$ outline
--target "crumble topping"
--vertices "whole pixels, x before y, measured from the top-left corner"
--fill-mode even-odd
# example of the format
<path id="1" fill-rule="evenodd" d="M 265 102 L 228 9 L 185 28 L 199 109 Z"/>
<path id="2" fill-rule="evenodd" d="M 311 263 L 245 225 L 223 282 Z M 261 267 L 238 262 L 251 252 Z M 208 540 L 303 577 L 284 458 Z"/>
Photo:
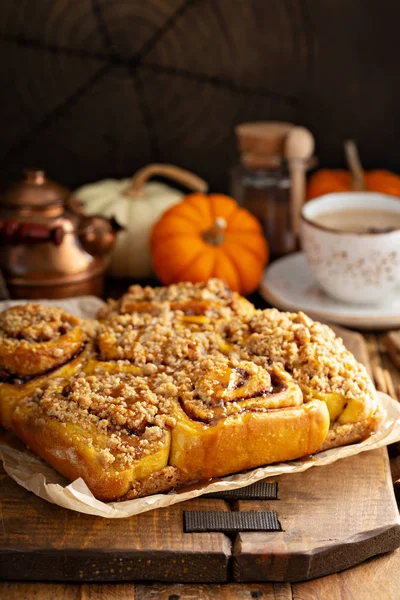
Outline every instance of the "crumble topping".
<path id="1" fill-rule="evenodd" d="M 166 310 L 181 311 L 186 315 L 203 315 L 213 318 L 228 318 L 234 314 L 239 314 L 245 317 L 249 317 L 255 312 L 252 304 L 235 292 L 231 291 L 221 280 L 211 279 L 206 282 L 193 284 L 189 282 L 185 282 L 164 287 L 154 288 L 149 286 L 143 287 L 139 285 L 132 285 L 118 302 L 109 301 L 108 306 L 101 310 L 97 316 L 101 319 L 106 319 L 115 314 L 150 313 L 157 316 Z"/>
<path id="2" fill-rule="evenodd" d="M 84 322 L 56 307 L 48 307 L 30 303 L 24 305 L 18 305 L 0 313 L 0 379 L 4 380 L 37 376 L 57 367 L 72 359 L 83 347 L 88 338 L 89 332 L 89 327 L 83 327 Z"/>
<path id="3" fill-rule="evenodd" d="M 78 318 L 68 314 L 58 307 L 47 307 L 31 303 L 23 305 L 18 305 L 5 311 L 0 314 L 0 343 L 8 337 L 18 340 L 25 340 L 29 342 L 45 342 L 65 334 L 80 322 Z"/>
<path id="4" fill-rule="evenodd" d="M 205 318 L 204 322 L 198 321 L 193 322 L 187 321 L 187 317 L 181 311 L 175 312 L 166 310 L 156 318 L 150 314 L 117 315 L 101 325 L 98 340 L 98 345 L 101 358 L 107 360 L 128 360 L 138 366 L 150 365 L 155 366 L 164 366 L 174 369 L 184 360 L 196 361 L 205 356 L 219 351 L 218 338 L 215 333 L 215 327 L 209 319 Z"/>
<path id="5" fill-rule="evenodd" d="M 205 300 L 217 303 L 223 301 L 227 302 L 232 299 L 233 293 L 220 279 L 209 279 L 206 283 L 195 283 L 185 282 L 164 287 L 159 287 L 153 288 L 149 286 L 143 287 L 139 285 L 134 285 L 129 288 L 127 293 L 122 300 L 122 306 L 129 300 L 137 302 L 166 302 L 183 301 L 192 299 L 199 300 Z"/>
<path id="6" fill-rule="evenodd" d="M 75 424 L 87 431 L 88 435 L 83 437 L 85 444 L 99 450 L 105 465 L 112 463 L 117 455 L 120 466 L 128 466 L 141 457 L 156 452 L 164 446 L 167 429 L 175 426 L 175 419 L 173 415 L 173 402 L 177 395 L 177 389 L 171 378 L 164 373 L 151 378 L 138 377 L 129 373 L 111 374 L 103 372 L 98 375 L 85 376 L 77 375 L 66 386 L 64 381 L 57 379 L 52 380 L 45 390 L 37 390 L 35 396 L 30 402 L 38 412 L 37 418 L 51 417 L 65 424 Z"/>
<path id="7" fill-rule="evenodd" d="M 261 364 L 278 364 L 291 373 L 295 381 L 300 384 L 307 401 L 307 388 L 323 393 L 338 393 L 350 398 L 374 397 L 373 387 L 366 370 L 345 347 L 341 338 L 337 338 L 331 327 L 312 320 L 302 312 L 298 313 L 281 312 L 276 309 L 267 309 L 256 313 L 250 321 L 241 325 L 237 322 L 230 323 L 226 331 L 227 339 L 238 345 L 242 356 Z"/>

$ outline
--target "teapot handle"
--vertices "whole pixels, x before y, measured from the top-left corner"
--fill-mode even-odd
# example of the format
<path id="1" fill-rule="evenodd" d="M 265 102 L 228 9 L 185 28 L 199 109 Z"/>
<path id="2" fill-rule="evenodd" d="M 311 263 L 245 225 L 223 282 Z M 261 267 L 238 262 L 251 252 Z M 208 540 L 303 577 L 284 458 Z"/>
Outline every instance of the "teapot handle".
<path id="1" fill-rule="evenodd" d="M 124 191 L 124 195 L 132 198 L 142 196 L 144 184 L 152 177 L 156 175 L 160 175 L 172 179 L 172 180 L 184 185 L 193 191 L 205 193 L 208 190 L 208 186 L 207 182 L 191 172 L 170 164 L 166 164 L 152 163 L 139 170 L 132 178 L 129 187 Z"/>
<path id="2" fill-rule="evenodd" d="M 27 223 L 14 220 L 0 220 L 0 244 L 8 244 L 12 245 L 25 244 L 33 244 L 46 242 L 50 242 L 57 246 L 61 244 L 64 238 L 65 232 L 62 226 L 50 227 L 44 224 L 28 222 Z"/>

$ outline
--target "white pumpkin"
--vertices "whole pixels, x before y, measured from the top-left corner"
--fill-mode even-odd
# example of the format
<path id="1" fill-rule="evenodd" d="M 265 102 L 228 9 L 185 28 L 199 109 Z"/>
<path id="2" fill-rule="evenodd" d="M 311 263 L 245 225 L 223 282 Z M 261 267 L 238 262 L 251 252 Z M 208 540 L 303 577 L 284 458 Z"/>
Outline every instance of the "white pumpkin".
<path id="1" fill-rule="evenodd" d="M 192 173 L 171 165 L 150 164 L 139 171 L 133 178 L 120 180 L 108 179 L 83 186 L 74 192 L 74 196 L 83 202 L 85 214 L 91 215 L 98 214 L 107 217 L 114 217 L 125 229 L 119 233 L 112 254 L 109 272 L 114 276 L 119 277 L 145 278 L 152 275 L 152 264 L 150 248 L 150 235 L 154 224 L 168 208 L 182 199 L 183 193 L 163 183 L 147 181 L 154 175 L 160 175 L 170 178 L 187 186 L 190 190 L 205 192 L 208 188 L 207 183 Z"/>

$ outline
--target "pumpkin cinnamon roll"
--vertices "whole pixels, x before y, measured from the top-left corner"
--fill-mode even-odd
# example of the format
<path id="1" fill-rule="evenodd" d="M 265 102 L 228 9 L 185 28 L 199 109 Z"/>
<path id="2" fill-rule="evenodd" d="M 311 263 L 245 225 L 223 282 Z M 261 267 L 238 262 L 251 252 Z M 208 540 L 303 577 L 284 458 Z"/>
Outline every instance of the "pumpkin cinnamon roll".
<path id="1" fill-rule="evenodd" d="M 57 307 L 47 307 L 31 303 L 13 307 L 0 314 L 0 424 L 9 429 L 11 425 L 11 416 L 16 403 L 29 396 L 38 388 L 43 388 L 52 377 L 69 377 L 81 368 L 89 353 L 90 330 L 81 320 Z"/>
<path id="2" fill-rule="evenodd" d="M 195 368 L 189 368 L 174 375 L 179 395 L 180 409 L 172 435 L 170 464 L 178 468 L 193 479 L 202 479 L 219 476 L 279 461 L 290 460 L 312 454 L 324 442 L 329 426 L 329 415 L 325 403 L 317 399 L 304 405 L 301 390 L 282 369 L 274 368 L 269 371 L 248 361 L 233 361 L 228 358 L 218 360 L 206 358 Z"/>
<path id="3" fill-rule="evenodd" d="M 329 411 L 331 425 L 326 439 L 321 449 L 326 449 L 363 440 L 373 433 L 381 421 L 382 415 L 376 397 L 374 387 L 366 370 L 345 347 L 341 338 L 337 337 L 331 328 L 313 320 L 303 313 L 282 312 L 276 309 L 268 309 L 261 311 L 257 311 L 248 322 L 230 322 L 225 329 L 224 336 L 227 342 L 234 345 L 242 358 L 247 358 L 258 364 L 278 364 L 291 374 L 302 390 L 305 402 L 317 399 L 325 402 Z"/>
<path id="4" fill-rule="evenodd" d="M 252 316 L 255 311 L 254 306 L 248 301 L 237 293 L 230 290 L 221 280 L 211 279 L 206 282 L 193 284 L 189 282 L 185 282 L 164 287 L 153 288 L 149 286 L 143 287 L 137 285 L 131 286 L 118 302 L 110 300 L 105 308 L 100 311 L 98 316 L 102 321 L 116 314 L 148 313 L 159 316 L 164 310 L 178 311 L 183 314 L 187 323 L 205 323 L 224 318 L 229 318 L 234 315 L 240 315 L 244 318 Z"/>
<path id="5" fill-rule="evenodd" d="M 170 450 L 171 429 L 175 423 L 174 412 L 170 397 L 175 389 L 168 376 L 161 375 L 151 380 L 137 376 L 128 370 L 118 373 L 108 373 L 104 370 L 100 373 L 89 375 L 83 373 L 73 378 L 67 383 L 63 380 L 53 380 L 44 391 L 40 390 L 23 406 L 17 406 L 12 417 L 14 431 L 32 450 L 71 481 L 81 476 L 95 496 L 103 500 L 121 499 L 130 491 L 130 497 L 147 492 L 146 480 L 158 473 L 159 490 L 171 486 L 171 471 L 167 469 Z"/>
<path id="6" fill-rule="evenodd" d="M 56 307 L 47 307 L 31 303 L 13 307 L 0 314 L 0 369 L 6 374 L 19 377 L 34 376 L 55 368 L 70 360 L 83 346 L 86 336 L 80 325 L 80 320 Z"/>
<path id="7" fill-rule="evenodd" d="M 181 313 L 177 313 L 167 310 L 157 316 L 147 313 L 139 313 L 115 315 L 101 324 L 97 340 L 100 360 L 127 360 L 139 367 L 146 365 L 151 365 L 159 370 L 165 369 L 171 372 L 176 370 L 183 361 L 197 361 L 208 355 L 212 355 L 229 352 L 231 348 L 218 334 L 214 325 L 208 322 L 191 322 L 187 323 Z"/>

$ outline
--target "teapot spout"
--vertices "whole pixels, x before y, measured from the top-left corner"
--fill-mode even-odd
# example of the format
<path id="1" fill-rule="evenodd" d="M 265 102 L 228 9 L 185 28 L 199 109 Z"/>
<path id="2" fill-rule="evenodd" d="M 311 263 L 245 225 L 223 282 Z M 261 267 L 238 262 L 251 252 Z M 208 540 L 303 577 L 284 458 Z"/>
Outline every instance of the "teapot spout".
<path id="1" fill-rule="evenodd" d="M 111 251 L 115 243 L 118 233 L 124 229 L 124 227 L 120 225 L 114 217 L 108 219 L 97 215 L 87 217 L 83 217 L 81 221 L 78 233 L 80 241 L 84 249 L 89 253 L 95 256 L 98 255 L 103 255 Z"/>

